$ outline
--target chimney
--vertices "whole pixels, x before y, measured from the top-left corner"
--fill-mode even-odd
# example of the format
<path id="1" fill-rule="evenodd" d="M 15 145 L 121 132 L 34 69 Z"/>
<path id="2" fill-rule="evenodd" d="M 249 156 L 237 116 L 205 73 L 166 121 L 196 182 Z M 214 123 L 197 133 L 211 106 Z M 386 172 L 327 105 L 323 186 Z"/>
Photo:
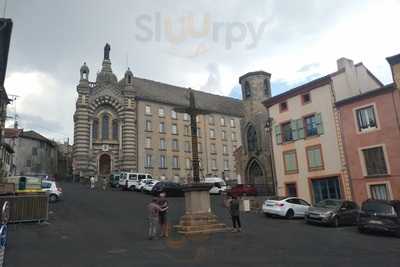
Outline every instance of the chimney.
<path id="1" fill-rule="evenodd" d="M 400 54 L 399 54 L 386 58 L 391 67 L 392 74 L 393 78 L 393 80 L 397 88 L 400 89 Z"/>
<path id="2" fill-rule="evenodd" d="M 354 68 L 354 64 L 353 60 L 343 57 L 337 60 L 337 64 L 338 70 L 345 69 L 349 69 Z"/>
<path id="3" fill-rule="evenodd" d="M 360 89 L 358 80 L 357 75 L 356 68 L 354 64 L 353 60 L 343 57 L 337 60 L 337 65 L 338 71 L 343 70 L 344 70 L 346 76 L 347 86 L 350 95 L 346 96 L 349 97 L 354 96 L 359 94 L 361 93 L 361 89 Z"/>

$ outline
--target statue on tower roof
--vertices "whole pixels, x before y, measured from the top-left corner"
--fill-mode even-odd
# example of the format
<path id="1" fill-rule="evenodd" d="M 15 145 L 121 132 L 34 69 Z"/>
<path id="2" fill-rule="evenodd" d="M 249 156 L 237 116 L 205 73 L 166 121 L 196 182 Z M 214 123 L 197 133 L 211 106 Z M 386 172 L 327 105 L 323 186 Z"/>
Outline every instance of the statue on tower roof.
<path id="1" fill-rule="evenodd" d="M 104 60 L 110 60 L 110 50 L 111 48 L 109 44 L 107 42 L 104 48 Z"/>

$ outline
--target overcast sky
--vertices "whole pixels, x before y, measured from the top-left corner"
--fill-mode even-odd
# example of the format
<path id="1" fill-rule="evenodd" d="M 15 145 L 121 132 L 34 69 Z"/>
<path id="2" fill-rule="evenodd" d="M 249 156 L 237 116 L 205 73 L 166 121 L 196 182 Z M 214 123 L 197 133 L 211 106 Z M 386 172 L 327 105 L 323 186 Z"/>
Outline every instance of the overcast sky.
<path id="1" fill-rule="evenodd" d="M 262 70 L 272 73 L 272 94 L 276 95 L 297 85 L 336 70 L 336 59 L 343 57 L 352 58 L 356 63 L 361 61 L 385 84 L 392 81 L 390 70 L 385 57 L 400 53 L 398 28 L 399 0 L 368 1 L 364 0 L 307 1 L 227 0 L 138 1 L 126 0 L 8 0 L 6 17 L 12 18 L 14 22 L 6 82 L 7 93 L 18 95 L 17 106 L 20 127 L 35 130 L 49 137 L 59 140 L 73 136 L 73 116 L 77 94 L 75 89 L 79 79 L 79 68 L 86 61 L 90 69 L 90 80 L 95 80 L 96 72 L 100 69 L 103 55 L 103 47 L 107 41 L 111 44 L 111 59 L 114 72 L 120 80 L 129 65 L 135 76 L 239 98 L 238 77 L 249 71 Z M 15 107 L 10 105 L 9 114 L 13 113 Z M 5 1 L 0 0 L 1 11 Z"/>

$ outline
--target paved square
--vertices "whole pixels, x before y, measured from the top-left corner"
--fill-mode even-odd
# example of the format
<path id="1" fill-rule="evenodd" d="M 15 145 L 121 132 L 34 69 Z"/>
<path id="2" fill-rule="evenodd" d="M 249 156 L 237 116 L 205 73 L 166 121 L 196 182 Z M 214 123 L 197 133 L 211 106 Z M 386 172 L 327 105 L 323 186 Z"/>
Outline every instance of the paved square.
<path id="1" fill-rule="evenodd" d="M 6 255 L 6 267 L 89 266 L 203 266 L 335 266 L 400 266 L 400 239 L 386 236 L 363 235 L 358 233 L 355 227 L 332 228 L 307 225 L 301 220 L 289 220 L 273 218 L 267 218 L 261 214 L 251 213 L 242 215 L 244 233 L 224 233 L 188 239 L 174 233 L 166 240 L 147 240 L 146 206 L 152 197 L 141 193 L 114 191 L 116 190 L 91 192 L 82 185 L 65 183 L 61 184 L 65 193 L 63 201 L 51 205 L 49 224 L 24 224 L 10 225 Z M 169 199 L 170 207 L 169 220 L 171 224 L 176 224 L 183 212 L 184 202 L 182 198 Z M 212 198 L 213 208 L 221 220 L 231 225 L 227 211 L 223 208 L 220 195 Z"/>

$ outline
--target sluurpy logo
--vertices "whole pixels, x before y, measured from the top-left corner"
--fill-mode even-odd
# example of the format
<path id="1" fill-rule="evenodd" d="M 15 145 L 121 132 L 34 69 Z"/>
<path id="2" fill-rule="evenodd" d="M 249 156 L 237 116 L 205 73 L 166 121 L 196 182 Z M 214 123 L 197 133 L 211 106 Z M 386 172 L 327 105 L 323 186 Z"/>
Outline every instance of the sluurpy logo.
<path id="1" fill-rule="evenodd" d="M 199 56 L 209 51 L 213 45 L 217 45 L 222 46 L 225 50 L 230 50 L 237 46 L 241 45 L 244 49 L 248 50 L 256 48 L 260 41 L 267 25 L 267 21 L 262 21 L 256 25 L 254 22 L 241 22 L 237 21 L 225 22 L 213 20 L 211 16 L 207 14 L 200 16 L 188 15 L 175 18 L 171 16 L 163 16 L 161 13 L 157 12 L 151 15 L 147 14 L 143 14 L 136 17 L 135 24 L 136 28 L 135 39 L 141 42 L 161 42 L 169 44 L 169 52 L 178 56 L 191 57 Z"/>

